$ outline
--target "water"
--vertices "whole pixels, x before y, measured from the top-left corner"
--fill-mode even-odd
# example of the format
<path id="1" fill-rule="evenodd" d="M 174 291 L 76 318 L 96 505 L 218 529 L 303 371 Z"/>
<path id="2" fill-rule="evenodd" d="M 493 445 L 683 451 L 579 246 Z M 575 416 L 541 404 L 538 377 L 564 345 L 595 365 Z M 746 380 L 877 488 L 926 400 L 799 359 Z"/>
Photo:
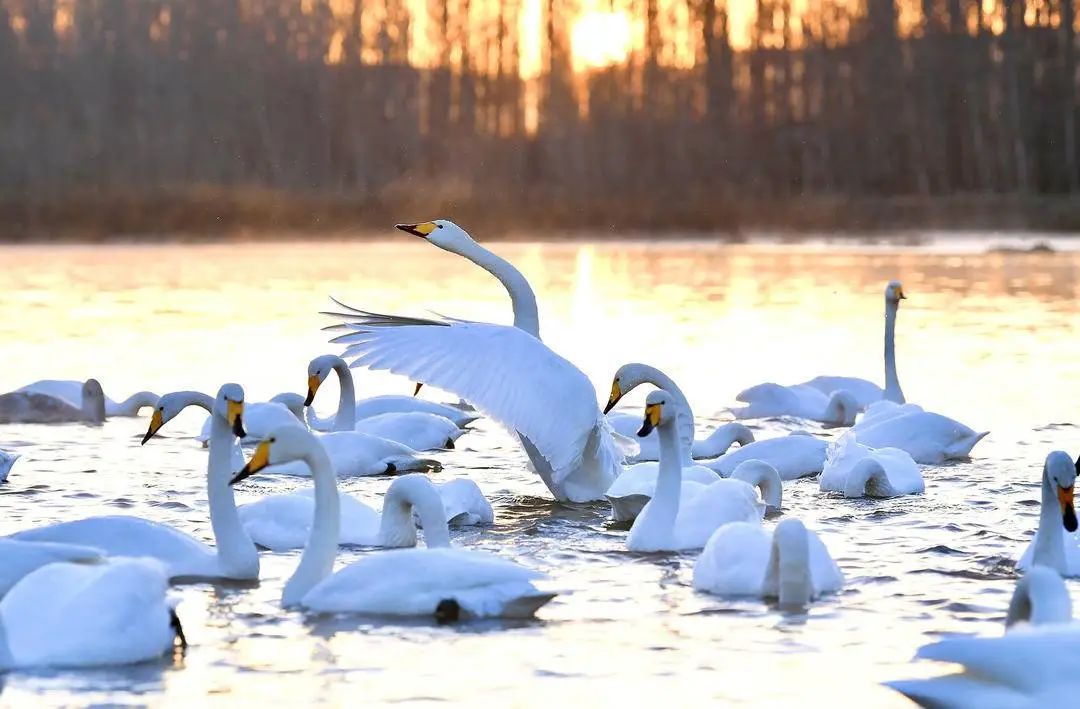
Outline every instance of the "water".
<path id="1" fill-rule="evenodd" d="M 478 482 L 496 507 L 496 526 L 455 532 L 454 543 L 495 551 L 548 572 L 567 593 L 543 609 L 537 622 L 449 627 L 359 619 L 315 620 L 279 609 L 278 596 L 298 554 L 264 554 L 262 580 L 256 587 L 193 585 L 175 588 L 191 647 L 181 662 L 90 672 L 13 673 L 4 678 L 4 703 L 229 703 L 481 702 L 502 705 L 662 702 L 669 698 L 787 707 L 808 700 L 853 706 L 907 706 L 876 683 L 886 679 L 937 674 L 944 668 L 909 661 L 918 646 L 948 633 L 1000 634 L 1017 558 L 1037 523 L 1040 463 L 1051 448 L 1077 451 L 1080 432 L 1071 424 L 1080 392 L 1077 281 L 1080 253 L 982 253 L 969 242 L 940 242 L 916 247 L 728 246 L 689 242 L 658 246 L 637 243 L 496 245 L 530 277 L 540 300 L 543 338 L 582 368 L 604 394 L 618 365 L 646 361 L 672 374 L 688 394 L 704 431 L 718 422 L 740 388 L 768 379 L 792 383 L 823 372 L 881 379 L 882 289 L 889 278 L 902 278 L 907 293 L 897 326 L 900 377 L 909 399 L 991 433 L 970 462 L 926 469 L 926 495 L 885 501 L 850 501 L 820 495 L 813 479 L 785 484 L 785 509 L 820 532 L 849 580 L 845 592 L 814 604 L 807 615 L 785 615 L 761 602 L 724 600 L 695 593 L 689 584 L 694 554 L 637 555 L 625 551 L 625 531 L 611 526 L 603 506 L 555 506 L 506 433 L 484 420 L 445 455 L 443 478 L 467 475 Z M 508 323 L 508 301 L 496 282 L 475 267 L 418 241 L 400 238 L 382 243 L 317 242 L 183 246 L 3 247 L 5 298 L 0 302 L 1 392 L 39 378 L 99 378 L 113 399 L 138 390 L 215 389 L 226 379 L 243 383 L 252 402 L 282 391 L 304 392 L 307 360 L 329 350 L 319 313 L 330 293 L 370 309 L 423 314 L 425 310 Z M 3 426 L 0 445 L 25 455 L 0 493 L 2 531 L 100 513 L 145 515 L 210 540 L 204 485 L 205 452 L 192 441 L 203 415 L 188 411 L 143 448 L 137 445 L 147 419 L 112 419 L 104 426 Z M 360 394 L 411 392 L 405 380 L 360 371 Z M 241 487 L 240 502 L 305 483 L 263 479 Z M 387 479 L 346 481 L 347 490 L 376 504 Z M 799 428 L 796 421 L 770 421 L 754 426 L 759 439 Z M 337 398 L 329 381 L 317 399 L 324 415 Z M 646 393 L 639 390 L 625 400 L 625 410 L 639 411 Z"/>

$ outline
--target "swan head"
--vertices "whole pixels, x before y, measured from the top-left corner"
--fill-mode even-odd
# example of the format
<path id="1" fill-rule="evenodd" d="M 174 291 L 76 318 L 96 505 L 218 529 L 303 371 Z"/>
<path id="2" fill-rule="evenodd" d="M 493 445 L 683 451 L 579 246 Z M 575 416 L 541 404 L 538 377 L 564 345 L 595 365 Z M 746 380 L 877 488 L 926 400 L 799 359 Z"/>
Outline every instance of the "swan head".
<path id="1" fill-rule="evenodd" d="M 246 435 L 243 427 L 242 420 L 244 405 L 244 390 L 239 384 L 227 383 L 219 389 L 213 408 L 212 415 L 222 416 L 229 425 L 234 435 L 242 439 Z"/>
<path id="2" fill-rule="evenodd" d="M 320 356 L 315 358 L 309 363 L 307 373 L 308 378 L 307 385 L 307 395 L 303 402 L 303 406 L 311 406 L 318 390 L 329 374 L 342 360 L 337 355 L 330 354 Z"/>
<path id="3" fill-rule="evenodd" d="M 410 234 L 423 238 L 429 242 L 445 250 L 457 253 L 462 246 L 466 246 L 475 242 L 466 231 L 451 221 L 442 219 L 416 224 L 396 224 L 396 228 Z"/>
<path id="4" fill-rule="evenodd" d="M 887 284 L 885 291 L 885 296 L 887 301 L 894 304 L 898 304 L 901 299 L 906 299 L 901 281 L 893 280 Z"/>
<path id="5" fill-rule="evenodd" d="M 611 411 L 624 395 L 628 393 L 641 384 L 645 382 L 645 378 L 641 370 L 643 365 L 635 363 L 629 363 L 621 366 L 616 372 L 613 378 L 609 398 L 604 410 L 605 414 Z"/>
<path id="6" fill-rule="evenodd" d="M 1077 474 L 1077 464 L 1071 459 L 1069 455 L 1061 451 L 1055 451 L 1048 454 L 1044 467 L 1044 480 L 1050 484 L 1056 493 L 1059 502 L 1064 528 L 1070 532 L 1076 532 L 1078 525 L 1073 499 L 1073 490 Z"/>
<path id="7" fill-rule="evenodd" d="M 669 424 L 674 420 L 675 412 L 668 404 L 671 398 L 670 394 L 663 390 L 656 390 L 649 393 L 646 400 L 643 424 L 637 435 L 643 437 L 649 435 L 655 428 Z"/>
<path id="8" fill-rule="evenodd" d="M 319 446 L 318 442 L 310 432 L 303 428 L 295 426 L 282 426 L 271 432 L 269 436 L 257 445 L 254 452 L 243 468 L 231 479 L 230 485 L 234 485 L 270 466 L 305 459 L 313 446 Z"/>

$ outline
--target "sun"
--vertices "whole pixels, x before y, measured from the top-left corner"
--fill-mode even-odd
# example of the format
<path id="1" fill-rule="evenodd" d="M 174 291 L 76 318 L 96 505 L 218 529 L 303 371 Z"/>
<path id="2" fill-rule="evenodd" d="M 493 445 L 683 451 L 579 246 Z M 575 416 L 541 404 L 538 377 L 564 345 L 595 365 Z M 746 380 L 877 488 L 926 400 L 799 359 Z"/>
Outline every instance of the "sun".
<path id="1" fill-rule="evenodd" d="M 574 68 L 577 71 L 594 68 L 600 68 L 622 63 L 627 59 L 631 48 L 631 21 L 625 12 L 589 11 L 576 18 L 571 31 L 571 44 Z"/>

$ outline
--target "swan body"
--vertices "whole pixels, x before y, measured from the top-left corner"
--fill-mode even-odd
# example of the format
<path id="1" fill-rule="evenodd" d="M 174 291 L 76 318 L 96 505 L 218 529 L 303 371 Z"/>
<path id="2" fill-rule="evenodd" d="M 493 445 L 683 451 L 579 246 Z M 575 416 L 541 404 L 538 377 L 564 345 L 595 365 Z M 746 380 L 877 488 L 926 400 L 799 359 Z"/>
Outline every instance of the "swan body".
<path id="1" fill-rule="evenodd" d="M 95 563 L 101 562 L 104 557 L 100 550 L 85 545 L 21 541 L 5 538 L 0 538 L 0 593 L 0 597 L 6 595 L 21 579 L 40 567 L 56 562 Z"/>
<path id="2" fill-rule="evenodd" d="M 93 667 L 130 664 L 158 658 L 172 650 L 178 633 L 183 636 L 166 595 L 169 579 L 159 564 L 151 559 L 118 559 L 99 564 L 51 563 L 35 570 L 14 586 L 0 602 L 0 666 L 4 669 L 38 667 Z"/>
<path id="3" fill-rule="evenodd" d="M 241 439 L 241 443 L 247 445 L 263 440 L 272 430 L 284 425 L 304 426 L 303 397 L 293 393 L 280 393 L 266 402 L 257 402 L 244 406 L 244 426 L 246 435 Z M 211 435 L 212 416 L 208 416 L 203 425 L 197 440 L 206 445 Z"/>
<path id="4" fill-rule="evenodd" d="M 786 518 L 770 532 L 758 524 L 734 523 L 722 526 L 712 535 L 694 566 L 693 585 L 695 589 L 720 595 L 777 598 L 781 606 L 804 606 L 824 594 L 839 591 L 844 583 L 843 575 L 817 534 L 806 529 L 800 519 Z"/>
<path id="5" fill-rule="evenodd" d="M 1006 628 L 1010 629 L 1021 624 L 1034 625 L 1045 625 L 1071 622 L 1073 618 L 1071 597 L 1062 577 L 1052 568 L 1037 565 L 1032 567 L 1018 582 L 1011 599 L 1006 620 Z"/>
<path id="6" fill-rule="evenodd" d="M 1077 473 L 1076 465 L 1065 452 L 1056 451 L 1049 454 L 1043 467 L 1039 525 L 1034 537 L 1017 564 L 1018 571 L 1028 571 L 1037 566 L 1044 566 L 1054 570 L 1063 577 L 1080 577 L 1080 542 L 1077 535 L 1077 522 L 1072 496 Z"/>
<path id="7" fill-rule="evenodd" d="M 632 551 L 677 551 L 703 547 L 712 533 L 723 524 L 736 521 L 761 522 L 766 506 L 760 502 L 755 487 L 741 480 L 725 479 L 717 480 L 684 497 L 681 461 L 685 458 L 677 425 L 677 407 L 665 408 L 671 400 L 665 390 L 655 390 L 648 395 L 644 424 L 638 435 L 647 435 L 654 428 L 658 430 L 661 454 L 655 492 L 635 520 L 627 538 L 627 547 Z"/>
<path id="8" fill-rule="evenodd" d="M 18 390 L 0 395 L 0 423 L 62 423 L 81 422 L 95 424 L 103 423 L 106 415 L 104 394 L 99 383 L 92 378 L 81 385 L 80 396 L 76 402 L 42 393 Z"/>
<path id="9" fill-rule="evenodd" d="M 355 414 L 358 421 L 383 414 L 419 412 L 444 417 L 452 421 L 459 427 L 464 427 L 477 420 L 479 416 L 473 411 L 467 411 L 453 406 L 402 395 L 381 395 L 362 400 L 356 403 Z"/>
<path id="10" fill-rule="evenodd" d="M 605 494 L 605 498 L 612 504 L 612 516 L 615 521 L 630 521 L 636 518 L 655 492 L 660 467 L 657 462 L 648 461 L 627 466 L 623 474 L 618 477 Z M 689 465 L 682 468 L 682 496 L 687 499 L 700 491 L 703 486 L 708 485 L 721 479 L 717 473 L 706 467 L 699 465 Z"/>
<path id="11" fill-rule="evenodd" d="M 357 421 L 355 431 L 397 442 L 417 451 L 454 448 L 455 441 L 466 432 L 452 421 L 442 416 L 420 412 L 408 412 L 404 413 L 386 413 Z"/>
<path id="12" fill-rule="evenodd" d="M 88 545 L 99 549 L 110 557 L 151 557 L 163 563 L 169 578 L 223 578 L 243 580 L 259 578 L 259 559 L 254 544 L 244 531 L 238 515 L 229 481 L 231 474 L 230 463 L 235 434 L 242 433 L 243 389 L 234 383 L 221 386 L 213 405 L 212 426 L 207 469 L 207 485 L 211 523 L 217 544 L 214 548 L 169 526 L 134 516 L 97 516 L 30 529 L 11 535 L 14 540 Z M 148 438 L 161 418 L 161 409 L 155 409 Z M 159 400 L 159 406 L 170 406 L 167 394 Z M 198 394 L 185 391 L 183 395 Z"/>
<path id="13" fill-rule="evenodd" d="M 22 387 L 16 391 L 42 395 L 63 400 L 75 408 L 80 408 L 83 397 L 84 382 L 73 380 L 41 380 Z M 140 391 L 119 402 L 103 395 L 106 417 L 132 417 L 137 416 L 143 407 L 154 407 L 159 397 L 151 391 Z"/>
<path id="14" fill-rule="evenodd" d="M 610 412 L 623 396 L 642 384 L 650 384 L 669 393 L 672 398 L 672 405 L 677 409 L 679 430 L 687 456 L 683 466 L 690 465 L 693 459 L 715 458 L 725 453 L 734 442 L 744 445 L 754 441 L 754 435 L 745 425 L 733 422 L 719 426 L 706 439 L 695 440 L 695 419 L 690 405 L 682 391 L 670 377 L 655 367 L 639 363 L 631 363 L 620 366 L 613 378 L 611 392 L 604 411 L 613 429 L 622 436 L 633 438 L 640 427 L 640 417 Z M 659 448 L 656 434 L 652 433 L 642 438 L 637 438 L 639 452 L 627 458 L 628 463 L 659 460 Z"/>
<path id="15" fill-rule="evenodd" d="M 807 385 L 784 386 L 773 383 L 763 383 L 740 392 L 735 398 L 747 406 L 731 409 L 736 419 L 748 419 L 787 416 L 792 416 L 820 422 L 833 426 L 852 426 L 861 407 L 855 397 L 845 390 L 835 391 L 829 394 Z"/>
<path id="16" fill-rule="evenodd" d="M 442 501 L 431 483 L 423 475 L 408 475 L 395 479 L 386 493 L 380 524 L 380 538 L 385 546 L 403 547 L 416 545 L 417 529 L 413 519 L 414 512 L 422 518 L 426 549 L 397 549 L 370 555 L 333 573 L 340 520 L 336 479 L 328 457 L 310 433 L 289 427 L 281 429 L 258 446 L 247 466 L 234 479 L 234 483 L 271 464 L 302 460 L 313 470 L 315 507 L 310 534 L 298 567 L 283 591 L 282 602 L 286 607 L 299 606 L 314 612 L 351 613 L 397 616 L 435 616 L 445 621 L 466 617 L 528 617 L 553 597 L 532 585 L 542 574 L 483 551 L 451 549 Z"/>
<path id="17" fill-rule="evenodd" d="M 15 454 L 0 450 L 0 483 L 7 481 L 10 472 L 15 463 L 21 456 L 20 454 Z"/>
<path id="18" fill-rule="evenodd" d="M 317 439 L 329 456 L 338 477 L 356 477 L 438 469 L 442 466 L 437 461 L 420 457 L 416 451 L 402 444 L 360 432 L 346 431 L 320 434 Z M 289 465 L 273 471 L 304 476 L 310 475 L 310 470 L 300 466 Z"/>
<path id="19" fill-rule="evenodd" d="M 724 477 L 729 477 L 740 463 L 754 459 L 764 461 L 776 469 L 782 480 L 792 480 L 820 473 L 824 467 L 827 449 L 827 444 L 821 440 L 806 434 L 794 433 L 786 436 L 756 441 L 724 455 L 714 461 L 710 461 L 704 464 Z"/>
<path id="20" fill-rule="evenodd" d="M 918 464 L 940 464 L 947 460 L 967 458 L 972 449 L 988 432 L 978 432 L 959 422 L 939 414 L 925 411 L 918 407 L 894 409 L 890 407 L 882 410 L 876 415 L 865 421 L 861 421 L 845 435 L 855 435 L 860 443 L 874 449 L 897 448 L 906 451 Z"/>
<path id="21" fill-rule="evenodd" d="M 847 435 L 828 447 L 826 462 L 819 480 L 820 489 L 825 492 L 838 492 L 849 498 L 862 497 L 886 498 L 910 494 L 922 494 L 925 490 L 925 484 L 919 467 L 905 451 L 894 448 L 871 449 L 858 443 L 854 435 Z"/>
<path id="22" fill-rule="evenodd" d="M 866 379 L 853 377 L 823 375 L 815 377 L 796 386 L 812 388 L 827 396 L 838 391 L 843 391 L 852 397 L 860 411 L 879 401 L 893 401 L 885 397 L 885 391 L 878 385 Z M 901 391 L 898 396 L 894 397 L 897 401 L 902 401 L 903 396 Z"/>

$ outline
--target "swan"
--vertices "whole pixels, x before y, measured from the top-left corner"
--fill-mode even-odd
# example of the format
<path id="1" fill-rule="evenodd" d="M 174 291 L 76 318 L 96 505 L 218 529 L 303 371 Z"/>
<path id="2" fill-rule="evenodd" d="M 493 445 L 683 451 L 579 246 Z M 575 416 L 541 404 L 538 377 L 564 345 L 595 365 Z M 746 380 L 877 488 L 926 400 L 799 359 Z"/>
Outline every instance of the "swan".
<path id="1" fill-rule="evenodd" d="M 788 518 L 778 523 L 771 532 L 756 524 L 740 522 L 721 526 L 711 537 L 694 566 L 693 585 L 695 589 L 719 595 L 777 598 L 781 607 L 804 607 L 823 594 L 837 592 L 843 587 L 844 577 L 817 534 L 807 529 L 800 519 Z"/>
<path id="2" fill-rule="evenodd" d="M 978 432 L 959 422 L 939 414 L 925 411 L 918 405 L 876 407 L 871 416 L 857 423 L 845 436 L 857 436 L 859 442 L 874 449 L 897 448 L 906 451 L 917 463 L 935 465 L 953 459 L 963 459 L 968 457 L 973 447 L 987 435 L 988 431 Z"/>
<path id="3" fill-rule="evenodd" d="M 1080 654 L 1080 624 L 1073 622 L 1069 592 L 1060 576 L 1050 568 L 1035 565 L 1018 583 L 1009 605 L 1005 635 L 1000 637 L 973 637 L 948 639 L 919 648 L 916 657 L 961 665 L 964 671 L 930 679 L 893 681 L 883 683 L 921 706 L 939 709 L 965 709 L 973 706 L 996 707 L 1045 707 L 1072 706 L 1080 689 L 1080 682 L 1075 671 L 1075 660 Z"/>
<path id="4" fill-rule="evenodd" d="M 336 373 L 339 381 L 339 403 L 333 419 L 319 419 L 312 409 L 308 409 L 308 423 L 314 431 L 344 431 L 355 430 L 359 421 L 386 414 L 415 413 L 439 416 L 450 420 L 460 429 L 479 418 L 475 413 L 464 411 L 455 407 L 406 396 L 394 395 L 376 396 L 357 402 L 355 398 L 355 385 L 352 373 L 345 361 L 337 355 L 327 354 L 315 358 L 308 364 L 308 387 L 304 405 L 311 408 L 316 394 L 331 372 Z M 421 385 L 417 385 L 417 393 Z"/>
<path id="5" fill-rule="evenodd" d="M 306 489 L 297 492 L 265 496 L 254 502 L 238 506 L 239 514 L 245 529 L 256 544 L 275 552 L 280 552 L 304 547 L 310 533 L 315 508 L 314 489 Z M 455 526 L 491 525 L 495 519 L 493 509 L 474 481 L 467 479 L 455 479 L 434 486 L 443 504 L 447 525 Z M 380 535 L 380 512 L 344 492 L 339 492 L 340 518 L 339 545 L 385 546 Z"/>
<path id="6" fill-rule="evenodd" d="M 0 483 L 7 481 L 10 472 L 15 463 L 21 456 L 21 454 L 13 453 L 9 453 L 0 449 Z"/>
<path id="7" fill-rule="evenodd" d="M 10 538 L 20 540 L 82 544 L 98 548 L 110 556 L 150 556 L 162 562 L 170 579 L 204 579 L 223 578 L 239 580 L 258 579 L 259 558 L 254 544 L 241 525 L 229 482 L 231 475 L 230 460 L 235 438 L 243 435 L 244 391 L 238 384 L 226 384 L 221 387 L 213 404 L 212 427 L 207 470 L 207 491 L 216 549 L 169 526 L 132 516 L 97 516 L 30 529 L 13 534 Z"/>
<path id="8" fill-rule="evenodd" d="M 819 376 L 802 383 L 787 387 L 772 383 L 767 383 L 748 388 L 738 394 L 736 400 L 746 403 L 746 407 L 733 411 L 738 418 L 750 418 L 789 415 L 812 419 L 839 426 L 850 426 L 855 413 L 882 399 L 902 404 L 906 402 L 897 375 L 895 356 L 895 325 L 900 300 L 906 299 L 901 282 L 893 280 L 885 287 L 885 334 L 884 345 L 885 389 L 865 379 L 839 376 Z M 839 392 L 846 394 L 839 399 L 834 395 Z"/>
<path id="9" fill-rule="evenodd" d="M 379 535 L 385 546 L 408 547 L 416 545 L 417 531 L 413 518 L 414 508 L 422 520 L 427 548 L 401 549 L 372 554 L 333 573 L 340 522 L 336 481 L 328 456 L 311 433 L 290 427 L 280 429 L 258 446 L 247 465 L 233 479 L 233 485 L 269 465 L 302 459 L 313 471 L 315 507 L 310 535 L 297 569 L 283 589 L 282 604 L 286 607 L 298 606 L 314 612 L 339 613 L 343 612 L 395 616 L 434 616 L 441 620 L 456 620 L 462 617 L 529 617 L 555 595 L 538 590 L 532 582 L 544 575 L 486 552 L 450 548 L 449 533 L 441 500 L 429 480 L 420 474 L 396 478 L 385 495 Z"/>
<path id="10" fill-rule="evenodd" d="M 15 391 L 0 395 L 0 423 L 57 423 L 80 422 L 95 424 L 103 423 L 106 416 L 104 395 L 100 383 L 94 379 L 90 379 L 81 385 L 81 392 L 77 405 L 65 399 L 35 392 Z"/>
<path id="11" fill-rule="evenodd" d="M 244 412 L 244 427 L 246 434 L 241 440 L 241 444 L 252 444 L 263 439 L 273 430 L 283 425 L 305 426 L 303 397 L 294 393 L 280 393 L 266 402 L 258 402 L 246 405 Z M 211 436 L 212 416 L 208 415 L 196 439 L 206 446 Z M 197 404 L 205 408 L 204 403 L 212 400 L 209 396 L 199 397 Z"/>
<path id="12" fill-rule="evenodd" d="M 729 477 L 741 462 L 755 459 L 765 461 L 777 470 L 782 480 L 792 480 L 820 473 L 824 467 L 828 445 L 823 441 L 807 434 L 799 432 L 775 438 L 756 441 L 724 455 L 714 461 L 709 461 L 703 464 L 725 477 Z"/>
<path id="13" fill-rule="evenodd" d="M 422 237 L 440 247 L 463 256 L 496 275 L 507 287 L 514 305 L 515 327 L 445 318 L 425 319 L 375 314 L 341 305 L 347 313 L 327 313 L 347 321 L 329 328 L 348 331 L 332 341 L 347 345 L 345 356 L 354 358 L 351 365 L 391 371 L 456 394 L 516 433 L 534 469 L 559 501 L 584 502 L 600 500 L 622 470 L 623 453 L 597 404 L 595 389 L 585 374 L 540 341 L 535 297 L 525 278 L 508 263 L 475 243 L 464 231 L 451 222 L 440 220 L 421 224 L 398 226 L 403 230 Z"/>
<path id="14" fill-rule="evenodd" d="M 86 545 L 23 541 L 0 537 L 0 597 L 6 595 L 21 579 L 40 567 L 56 562 L 99 563 L 105 558 L 100 550 Z"/>
<path id="15" fill-rule="evenodd" d="M 455 441 L 466 432 L 449 419 L 439 415 L 420 412 L 398 412 L 381 414 L 361 420 L 356 424 L 355 431 L 397 442 L 419 451 L 455 448 Z"/>
<path id="16" fill-rule="evenodd" d="M 1067 453 L 1055 450 L 1048 455 L 1044 464 L 1041 483 L 1042 497 L 1038 528 L 1033 539 L 1017 564 L 1019 570 L 1026 571 L 1037 565 L 1049 567 L 1065 577 L 1080 577 L 1080 544 L 1075 533 L 1078 526 L 1073 500 L 1073 489 L 1077 475 L 1077 466 Z"/>
<path id="17" fill-rule="evenodd" d="M 161 565 L 152 559 L 124 558 L 90 565 L 61 562 L 48 564 L 25 576 L 0 600 L 0 669 L 39 667 L 94 667 L 129 664 L 155 659 L 173 651 L 177 640 L 183 649 L 187 645 L 180 623 L 167 597 L 168 578 Z"/>
<path id="18" fill-rule="evenodd" d="M 639 363 L 629 363 L 620 366 L 613 378 L 610 396 L 604 410 L 609 422 L 618 434 L 628 437 L 634 437 L 640 425 L 640 418 L 626 414 L 609 413 L 621 398 L 640 385 L 648 383 L 671 394 L 673 401 L 679 412 L 679 430 L 688 455 L 683 465 L 689 465 L 692 459 L 716 458 L 726 452 L 734 442 L 745 445 L 754 441 L 753 433 L 743 424 L 733 422 L 719 426 L 706 439 L 695 440 L 695 422 L 692 410 L 684 394 L 670 377 L 655 367 Z M 631 463 L 658 460 L 659 454 L 656 435 L 652 434 L 638 441 L 639 453 L 626 459 Z"/>
<path id="19" fill-rule="evenodd" d="M 682 444 L 677 425 L 678 409 L 667 402 L 674 401 L 665 390 L 654 390 L 647 396 L 644 421 L 639 435 L 643 437 L 658 428 L 661 456 L 655 493 L 636 518 L 628 534 L 627 547 L 632 551 L 676 551 L 702 548 L 712 533 L 721 525 L 734 521 L 761 522 L 766 505 L 759 502 L 756 489 L 742 480 L 721 479 L 701 487 L 687 496 L 682 495 Z"/>
<path id="20" fill-rule="evenodd" d="M 35 394 L 39 394 L 63 400 L 75 408 L 80 408 L 83 397 L 84 382 L 73 380 L 41 380 L 22 387 L 16 391 Z M 122 401 L 118 402 L 107 396 L 103 396 L 105 404 L 105 416 L 110 417 L 133 417 L 138 415 L 142 408 L 155 406 L 159 396 L 150 391 L 139 391 Z"/>
<path id="21" fill-rule="evenodd" d="M 864 497 L 885 498 L 911 494 L 922 494 L 925 490 L 925 483 L 918 466 L 905 451 L 894 448 L 871 449 L 858 443 L 854 434 L 842 438 L 828 447 L 825 465 L 819 480 L 820 490 L 824 492 L 838 492 L 849 498 Z"/>

